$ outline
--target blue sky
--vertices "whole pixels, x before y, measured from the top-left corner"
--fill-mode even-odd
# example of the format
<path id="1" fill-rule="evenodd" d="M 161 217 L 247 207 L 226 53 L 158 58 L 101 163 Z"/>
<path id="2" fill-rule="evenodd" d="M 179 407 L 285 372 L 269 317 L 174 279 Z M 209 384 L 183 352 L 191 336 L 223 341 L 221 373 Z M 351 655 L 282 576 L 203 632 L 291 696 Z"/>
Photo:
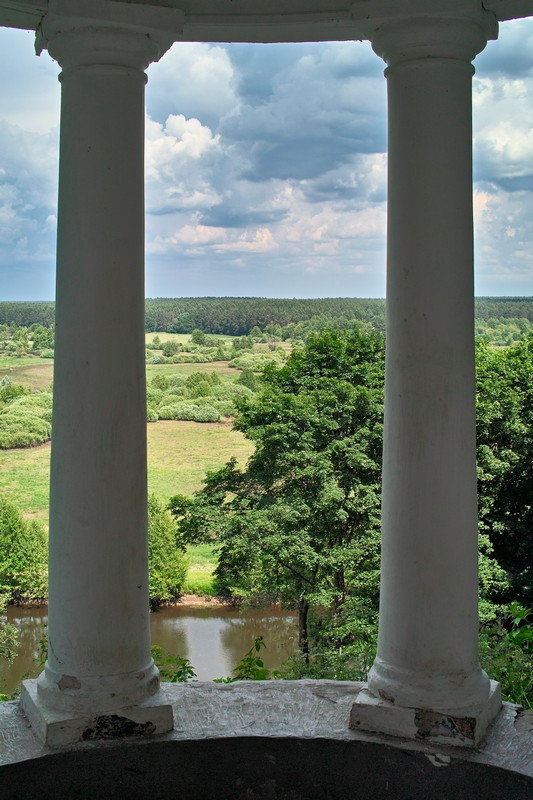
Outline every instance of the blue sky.
<path id="1" fill-rule="evenodd" d="M 147 296 L 256 295 L 280 297 L 355 296 L 385 296 L 386 160 L 386 86 L 382 63 L 367 43 L 330 43 L 326 44 L 235 45 L 176 44 L 158 64 L 150 66 L 147 93 L 146 192 L 147 204 Z M 476 268 L 477 295 L 533 294 L 533 101 L 533 19 L 501 24 L 499 41 L 490 43 L 477 59 L 474 83 Z M 46 53 L 35 58 L 31 33 L 0 29 L 0 66 L 3 82 L 0 98 L 0 300 L 53 298 L 59 105 L 58 68 Z"/>

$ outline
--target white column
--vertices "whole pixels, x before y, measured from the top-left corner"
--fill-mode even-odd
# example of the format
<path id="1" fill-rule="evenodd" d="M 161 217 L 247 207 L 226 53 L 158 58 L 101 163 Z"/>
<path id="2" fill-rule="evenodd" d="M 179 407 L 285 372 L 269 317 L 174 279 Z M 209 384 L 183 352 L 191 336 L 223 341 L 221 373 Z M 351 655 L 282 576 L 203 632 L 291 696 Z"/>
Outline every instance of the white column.
<path id="1" fill-rule="evenodd" d="M 477 497 L 476 490 L 474 337 L 471 80 L 474 71 L 470 61 L 497 32 L 491 14 L 480 14 L 473 19 L 413 19 L 382 25 L 371 40 L 375 50 L 387 63 L 389 139 L 388 148 L 388 235 L 387 336 L 382 520 L 382 568 L 378 655 L 368 677 L 368 690 L 353 708 L 352 725 L 422 738 L 442 738 L 468 744 L 477 741 L 500 703 L 498 690 L 478 665 Z"/>
<path id="2" fill-rule="evenodd" d="M 51 469 L 48 660 L 39 680 L 25 682 L 21 701 L 37 733 L 49 744 L 58 745 L 84 738 L 108 737 L 135 732 L 161 732 L 172 728 L 172 711 L 159 692 L 159 674 L 150 653 L 147 547 L 145 366 L 144 361 L 144 91 L 146 66 L 167 49 L 151 33 L 108 25 L 98 26 L 46 17 L 43 32 L 48 50 L 63 68 L 60 78 L 62 89 L 58 223 L 54 407 Z"/>

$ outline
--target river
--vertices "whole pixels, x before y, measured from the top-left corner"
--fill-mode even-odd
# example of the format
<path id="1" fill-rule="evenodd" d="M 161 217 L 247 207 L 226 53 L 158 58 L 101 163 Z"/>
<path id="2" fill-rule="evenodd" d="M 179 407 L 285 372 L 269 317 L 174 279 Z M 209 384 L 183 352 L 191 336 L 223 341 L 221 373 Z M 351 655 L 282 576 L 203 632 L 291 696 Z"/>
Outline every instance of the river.
<path id="1" fill-rule="evenodd" d="M 199 680 L 209 680 L 230 675 L 232 669 L 251 646 L 258 635 L 264 636 L 266 646 L 261 656 L 267 668 L 276 670 L 297 648 L 297 624 L 295 614 L 281 609 L 277 606 L 239 609 L 224 605 L 209 606 L 177 605 L 163 608 L 150 614 L 152 643 L 162 647 L 171 654 L 188 658 L 194 666 Z M 0 659 L 0 691 L 10 694 L 16 690 L 21 680 L 38 675 L 42 668 L 39 663 L 39 643 L 44 634 L 47 617 L 47 607 L 31 608 L 21 608 L 9 606 L 7 610 L 8 619 L 19 629 L 18 655 L 12 665 Z"/>

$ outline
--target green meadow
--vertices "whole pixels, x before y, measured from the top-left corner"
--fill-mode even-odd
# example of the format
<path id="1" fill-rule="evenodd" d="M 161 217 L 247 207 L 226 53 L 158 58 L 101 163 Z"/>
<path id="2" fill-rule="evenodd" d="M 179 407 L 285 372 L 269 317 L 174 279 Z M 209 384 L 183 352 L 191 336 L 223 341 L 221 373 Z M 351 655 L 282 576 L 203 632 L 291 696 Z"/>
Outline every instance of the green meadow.
<path id="1" fill-rule="evenodd" d="M 148 451 L 148 489 L 166 503 L 171 496 L 178 493 L 189 495 L 200 488 L 206 471 L 218 468 L 233 456 L 243 464 L 253 450 L 253 445 L 240 433 L 232 429 L 231 422 L 199 423 L 188 421 L 160 420 L 147 425 Z M 21 509 L 25 516 L 47 523 L 49 495 L 50 442 L 35 447 L 0 450 L 0 494 Z M 12 381 L 39 390 L 48 388 L 52 381 L 53 362 L 34 358 L 2 357 L 0 361 L 0 378 L 8 374 Z M 205 544 L 189 548 L 189 569 L 184 591 L 191 593 L 205 594 L 211 591 L 211 577 L 215 560 L 212 548 Z M 172 375 L 178 373 L 186 375 L 200 371 L 217 372 L 224 381 L 233 381 L 239 374 L 238 370 L 228 368 L 227 362 L 214 362 L 205 364 L 181 364 L 147 365 L 147 381 L 157 374 Z M 185 341 L 188 336 L 177 334 L 160 334 L 160 339 L 177 338 Z M 156 334 L 147 334 L 152 339 Z"/>

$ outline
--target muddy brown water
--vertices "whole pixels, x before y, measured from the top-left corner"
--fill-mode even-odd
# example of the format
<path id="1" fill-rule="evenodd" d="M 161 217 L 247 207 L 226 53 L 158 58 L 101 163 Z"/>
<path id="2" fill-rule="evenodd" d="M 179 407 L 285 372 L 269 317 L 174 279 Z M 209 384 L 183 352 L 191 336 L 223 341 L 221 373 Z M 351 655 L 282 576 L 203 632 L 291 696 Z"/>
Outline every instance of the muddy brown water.
<path id="1" fill-rule="evenodd" d="M 188 658 L 192 663 L 200 680 L 209 680 L 230 675 L 232 669 L 249 649 L 257 636 L 264 635 L 266 646 L 261 656 L 267 668 L 276 669 L 295 651 L 297 644 L 297 624 L 295 614 L 275 606 L 241 609 L 225 606 L 198 607 L 179 605 L 164 608 L 150 614 L 152 643 L 162 647 L 171 654 Z M 31 608 L 8 607 L 7 612 L 9 621 L 16 625 L 19 632 L 18 655 L 11 666 L 0 658 L 0 691 L 10 694 L 16 690 L 23 679 L 37 676 L 43 667 L 39 664 L 39 644 L 45 632 L 47 617 L 47 607 Z"/>

